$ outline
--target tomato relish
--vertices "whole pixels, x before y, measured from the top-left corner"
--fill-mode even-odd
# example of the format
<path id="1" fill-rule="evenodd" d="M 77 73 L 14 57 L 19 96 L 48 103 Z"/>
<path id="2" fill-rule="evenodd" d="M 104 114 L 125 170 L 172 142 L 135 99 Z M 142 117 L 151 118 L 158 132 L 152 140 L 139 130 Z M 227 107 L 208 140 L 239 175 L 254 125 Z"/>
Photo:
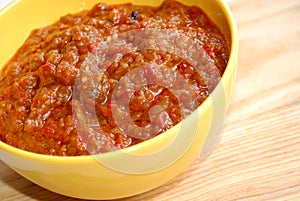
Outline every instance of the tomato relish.
<path id="1" fill-rule="evenodd" d="M 72 156 L 96 154 L 119 150 L 146 140 L 167 130 L 182 120 L 185 116 L 189 114 L 207 98 L 217 84 L 204 81 L 208 79 L 219 81 L 220 77 L 212 73 L 209 66 L 204 68 L 204 74 L 199 74 L 196 66 L 175 54 L 162 49 L 148 48 L 137 48 L 117 57 L 105 70 L 93 71 L 89 74 L 82 74 L 80 70 L 91 54 L 96 54 L 101 50 L 103 42 L 110 41 L 116 35 L 131 31 L 151 29 L 160 30 L 173 30 L 198 43 L 205 53 L 208 61 L 216 67 L 220 76 L 224 72 L 229 56 L 227 44 L 220 30 L 201 9 L 195 6 L 187 6 L 175 1 L 168 0 L 158 7 L 138 6 L 130 3 L 119 5 L 108 5 L 100 3 L 89 10 L 63 16 L 54 24 L 33 30 L 22 46 L 18 50 L 12 59 L 2 68 L 0 76 L 0 141 L 24 150 L 42 154 L 65 156 Z M 140 73 L 144 75 L 142 79 L 165 82 L 179 75 L 185 79 L 196 99 L 196 105 L 190 106 L 189 100 L 184 100 L 185 95 L 191 91 L 182 91 L 180 100 L 170 89 L 152 82 L 134 91 L 125 90 L 118 84 L 123 77 L 140 66 L 144 67 Z M 127 115 L 136 127 L 146 128 L 154 124 L 157 132 L 153 135 L 138 137 L 124 132 L 115 119 L 121 119 Z M 97 121 L 96 128 L 84 128 L 76 123 L 91 111 L 95 112 Z M 113 98 L 128 105 L 127 112 L 113 112 Z M 140 46 L 149 41 L 132 34 L 134 39 Z M 74 114 L 74 103 L 80 108 L 86 112 Z M 167 39 L 161 38 L 156 41 L 157 45 L 166 43 Z M 180 101 L 188 107 L 187 111 L 182 112 Z M 79 76 L 83 81 L 79 87 L 75 83 Z M 80 91 L 75 98 L 74 90 Z M 114 50 L 111 54 L 118 54 L 118 50 Z M 156 109 L 150 109 L 157 105 L 161 107 Z M 92 86 L 92 91 L 84 89 Z M 135 76 L 127 79 L 139 79 Z M 129 97 L 128 104 L 125 99 Z M 163 69 L 158 71 L 158 66 Z M 93 106 L 89 108 L 91 101 Z M 79 136 L 79 132 L 85 133 Z"/>

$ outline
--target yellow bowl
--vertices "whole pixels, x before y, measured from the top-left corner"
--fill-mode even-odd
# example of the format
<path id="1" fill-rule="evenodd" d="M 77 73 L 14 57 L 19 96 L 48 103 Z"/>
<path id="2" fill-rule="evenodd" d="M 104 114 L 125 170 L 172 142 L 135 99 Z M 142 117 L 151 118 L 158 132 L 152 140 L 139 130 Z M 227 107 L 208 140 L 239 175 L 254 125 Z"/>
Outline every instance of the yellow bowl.
<path id="1" fill-rule="evenodd" d="M 194 113 L 169 130 L 156 137 L 134 146 L 118 151 L 92 156 L 64 157 L 52 156 L 37 154 L 21 150 L 0 142 L 0 159 L 18 173 L 33 182 L 51 191 L 68 196 L 87 199 L 115 199 L 135 195 L 150 190 L 163 184 L 183 171 L 187 166 L 200 157 L 204 158 L 214 145 L 222 127 L 234 84 L 237 69 L 238 49 L 238 40 L 237 29 L 232 14 L 224 1 L 218 0 L 180 0 L 183 4 L 200 6 L 222 30 L 229 42 L 230 50 L 230 58 L 225 72 L 219 84 L 209 97 Z M 83 1 L 79 0 L 68 0 L 64 1 L 58 0 L 23 0 L 15 1 L 0 11 L 0 45 L 2 49 L 0 57 L 0 66 L 4 65 L 6 61 L 10 58 L 27 37 L 32 29 L 50 24 L 57 20 L 59 16 L 90 8 L 100 0 Z M 163 0 L 130 0 L 136 4 L 159 6 Z M 101 0 L 107 4 L 124 3 L 127 0 Z"/>

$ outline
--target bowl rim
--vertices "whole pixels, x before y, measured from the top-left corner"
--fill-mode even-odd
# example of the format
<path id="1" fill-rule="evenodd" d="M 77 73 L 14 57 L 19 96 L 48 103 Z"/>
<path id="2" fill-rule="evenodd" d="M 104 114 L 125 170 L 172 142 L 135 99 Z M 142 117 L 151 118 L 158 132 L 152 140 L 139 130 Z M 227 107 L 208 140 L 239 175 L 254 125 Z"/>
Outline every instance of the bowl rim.
<path id="1" fill-rule="evenodd" d="M 166 131 L 152 138 L 140 143 L 128 147 L 123 149 L 109 152 L 92 155 L 68 156 L 60 156 L 41 154 L 20 149 L 0 141 L 0 149 L 11 154 L 19 156 L 23 158 L 39 161 L 46 161 L 49 163 L 57 162 L 62 163 L 75 163 L 79 161 L 82 163 L 87 163 L 92 160 L 95 160 L 95 157 L 99 157 L 103 159 L 112 158 L 116 157 L 122 152 L 130 153 L 148 146 L 159 141 L 163 140 L 173 134 L 174 129 L 178 129 L 179 126 L 186 121 L 194 115 L 191 114 L 177 124 Z M 230 76 L 234 71 L 236 67 L 234 63 L 238 56 L 238 49 L 239 43 L 237 26 L 233 15 L 227 3 L 223 0 L 216 0 L 225 17 L 229 27 L 230 35 L 230 50 L 229 59 L 224 72 L 218 84 L 213 91 L 209 96 L 193 113 L 197 112 L 200 114 L 209 107 L 209 103 L 208 99 L 216 93 L 218 87 L 223 83 L 229 82 Z M 4 12 L 20 0 L 13 0 L 5 6 L 0 10 L 0 14 Z"/>

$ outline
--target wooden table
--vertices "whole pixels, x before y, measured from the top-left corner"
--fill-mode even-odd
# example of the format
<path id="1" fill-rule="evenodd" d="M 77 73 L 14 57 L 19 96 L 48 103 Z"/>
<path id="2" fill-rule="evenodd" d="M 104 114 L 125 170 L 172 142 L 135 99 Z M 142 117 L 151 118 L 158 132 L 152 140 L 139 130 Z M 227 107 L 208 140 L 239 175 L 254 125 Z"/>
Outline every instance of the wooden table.
<path id="1" fill-rule="evenodd" d="M 240 47 L 239 68 L 236 86 L 223 133 L 221 141 L 207 159 L 201 162 L 197 161 L 183 173 L 165 185 L 152 191 L 123 201 L 158 200 L 176 200 L 185 201 L 189 200 L 214 201 L 218 200 L 223 201 L 237 200 L 246 201 L 283 200 L 300 200 L 300 0 L 234 0 L 229 2 L 237 21 L 240 34 Z M 16 174 L 0 161 L 0 200 L 77 200 L 52 193 L 39 187 Z"/>

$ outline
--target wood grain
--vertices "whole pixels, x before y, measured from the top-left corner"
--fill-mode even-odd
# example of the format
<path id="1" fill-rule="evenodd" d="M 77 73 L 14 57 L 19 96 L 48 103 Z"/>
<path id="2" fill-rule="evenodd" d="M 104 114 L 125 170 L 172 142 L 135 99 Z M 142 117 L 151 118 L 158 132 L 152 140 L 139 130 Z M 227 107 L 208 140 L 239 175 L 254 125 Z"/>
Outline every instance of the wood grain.
<path id="1" fill-rule="evenodd" d="M 296 201 L 300 200 L 300 51 L 300 0 L 287 0 L 283 1 L 265 0 L 232 0 L 230 5 L 238 23 L 240 35 L 240 47 L 239 68 L 236 86 L 224 129 L 222 139 L 206 160 L 202 161 L 197 161 L 183 173 L 165 185 L 147 193 L 118 201 L 162 200 L 176 200 L 185 201 L 189 200 L 214 201 L 233 201 L 238 200 L 242 201 L 287 200 Z M 75 201 L 76 199 L 69 198 L 52 193 L 37 186 L 19 176 L 0 161 L 0 200 L 60 200 Z"/>

